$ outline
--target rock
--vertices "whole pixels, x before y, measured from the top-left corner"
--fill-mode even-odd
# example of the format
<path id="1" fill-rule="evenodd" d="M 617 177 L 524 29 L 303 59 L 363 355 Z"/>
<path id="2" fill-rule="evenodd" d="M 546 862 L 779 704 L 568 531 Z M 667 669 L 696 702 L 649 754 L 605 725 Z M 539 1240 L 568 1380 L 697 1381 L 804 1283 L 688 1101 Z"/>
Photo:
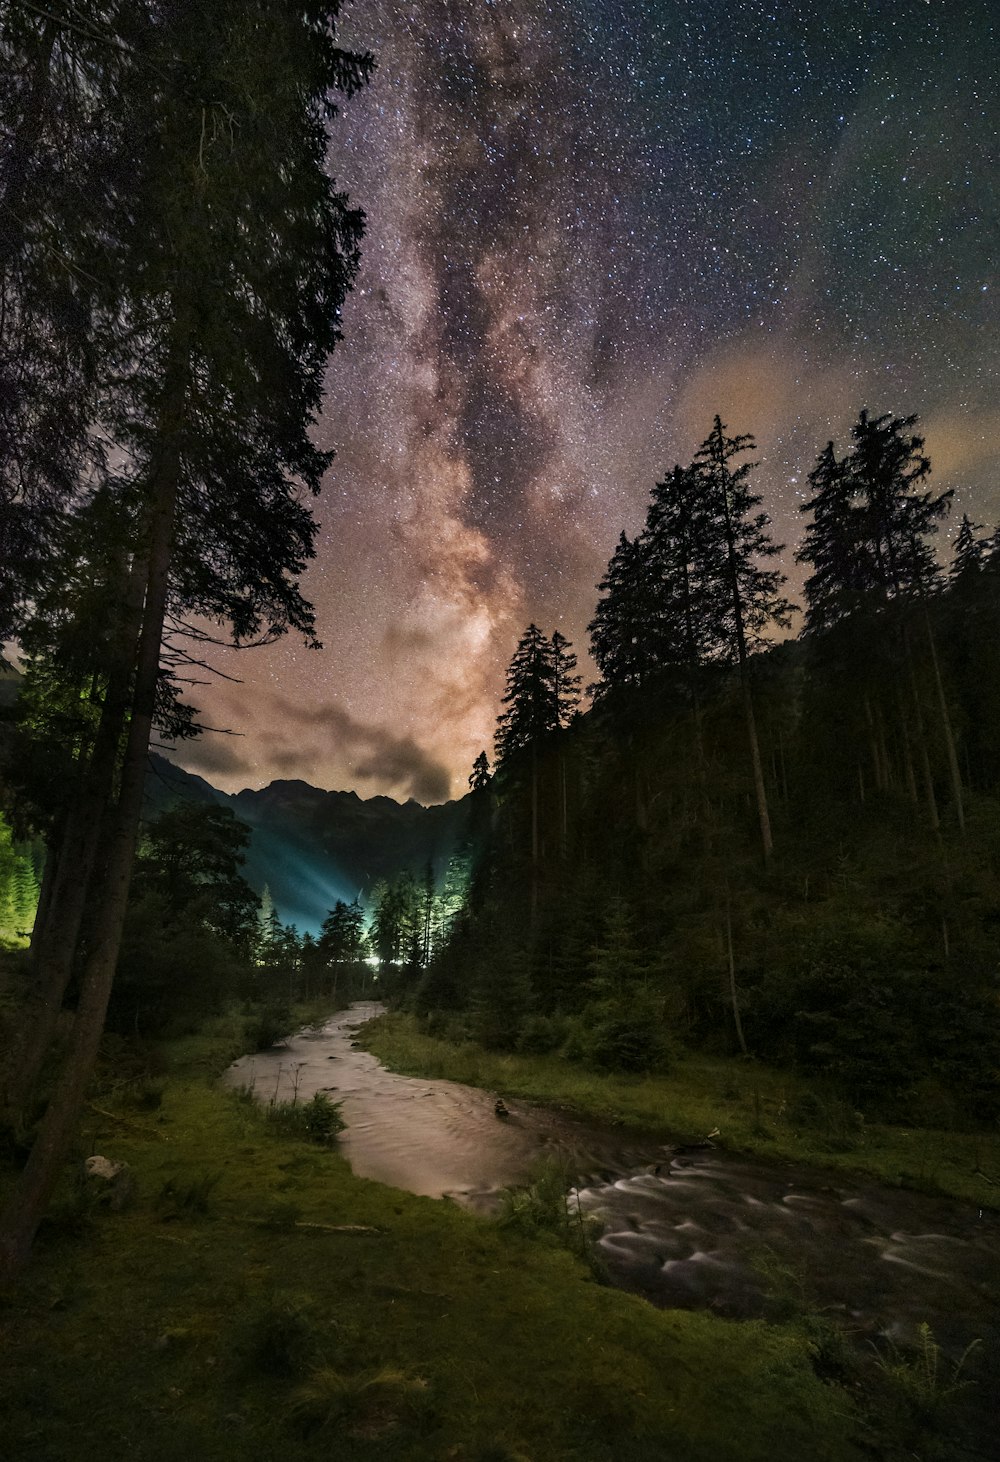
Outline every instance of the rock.
<path id="1" fill-rule="evenodd" d="M 100 1192 L 100 1199 L 111 1211 L 120 1212 L 129 1206 L 134 1198 L 135 1190 L 134 1178 L 128 1164 L 115 1162 L 102 1155 L 93 1155 L 86 1160 L 84 1165 L 85 1179 Z"/>
<path id="2" fill-rule="evenodd" d="M 87 1176 L 113 1181 L 123 1170 L 124 1165 L 113 1161 L 101 1155 L 94 1155 L 87 1159 L 84 1166 Z"/>

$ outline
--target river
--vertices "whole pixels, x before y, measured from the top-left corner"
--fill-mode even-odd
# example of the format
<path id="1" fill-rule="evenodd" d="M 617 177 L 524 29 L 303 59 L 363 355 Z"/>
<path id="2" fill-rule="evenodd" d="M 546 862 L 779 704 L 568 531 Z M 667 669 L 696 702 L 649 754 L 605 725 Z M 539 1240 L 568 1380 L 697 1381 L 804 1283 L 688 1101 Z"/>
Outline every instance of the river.
<path id="1" fill-rule="evenodd" d="M 509 1118 L 494 1115 L 495 1094 L 455 1083 L 393 1074 L 354 1042 L 356 1030 L 384 1007 L 366 1001 L 340 1013 L 321 1029 L 298 1032 L 282 1046 L 236 1061 L 224 1078 L 230 1085 L 251 1086 L 261 1100 L 308 1100 L 319 1090 L 341 1103 L 346 1127 L 338 1143 L 356 1174 L 420 1194 L 453 1200 L 482 1213 L 495 1208 L 500 1190 L 527 1179 L 543 1158 L 558 1158 L 575 1177 L 579 1207 L 601 1223 L 599 1250 L 612 1282 L 664 1307 L 706 1308 L 735 1318 L 767 1314 L 776 1293 L 840 1318 L 858 1338 L 885 1336 L 903 1346 L 914 1343 L 920 1323 L 927 1321 L 946 1359 L 955 1363 L 973 1339 L 982 1341 L 969 1360 L 980 1404 L 1000 1365 L 1000 1214 L 951 1200 L 890 1188 L 858 1176 L 728 1154 L 721 1149 L 679 1150 L 659 1138 L 642 1139 L 508 1098 Z"/>

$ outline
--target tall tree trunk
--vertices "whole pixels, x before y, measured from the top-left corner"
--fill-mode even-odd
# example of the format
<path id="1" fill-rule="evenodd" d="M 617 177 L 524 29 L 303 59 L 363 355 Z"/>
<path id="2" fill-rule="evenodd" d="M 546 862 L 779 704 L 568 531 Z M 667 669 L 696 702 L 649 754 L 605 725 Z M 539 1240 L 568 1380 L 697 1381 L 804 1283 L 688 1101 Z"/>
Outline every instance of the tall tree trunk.
<path id="1" fill-rule="evenodd" d="M 180 441 L 186 381 L 175 349 L 166 380 L 158 434 L 162 445 L 150 478 L 148 528 L 148 574 L 128 733 L 117 803 L 109 826 L 110 844 L 92 929 L 92 940 L 82 976 L 80 998 L 69 1048 L 30 1156 L 0 1221 L 0 1279 L 14 1279 L 28 1261 L 34 1237 L 61 1170 L 80 1117 L 100 1045 L 119 950 L 141 813 L 149 744 L 153 720 L 168 586 L 175 508 L 180 469 Z"/>
<path id="2" fill-rule="evenodd" d="M 875 719 L 872 710 L 870 699 L 866 694 L 863 703 L 869 739 L 869 750 L 872 762 L 876 791 L 885 792 L 888 786 L 888 779 L 883 763 Z"/>
<path id="3" fill-rule="evenodd" d="M 754 791 L 764 860 L 768 862 L 773 853 L 773 842 L 766 789 L 763 772 L 750 683 L 742 597 L 741 597 L 733 531 L 727 493 L 723 491 L 729 575 L 732 595 L 743 708 L 751 761 Z"/>
<path id="4" fill-rule="evenodd" d="M 778 760 L 780 775 L 780 783 L 783 802 L 787 809 L 789 801 L 789 792 L 784 740 L 782 731 L 779 725 L 778 734 Z"/>
<path id="5" fill-rule="evenodd" d="M 932 667 L 939 712 L 945 744 L 952 792 L 959 829 L 964 834 L 965 822 L 963 789 L 951 719 L 940 667 L 935 638 L 926 600 L 922 599 L 923 618 Z"/>
<path id="6" fill-rule="evenodd" d="M 536 743 L 533 739 L 531 749 L 531 904 L 530 910 L 532 928 L 537 923 L 538 901 L 539 853 L 539 825 L 537 747 Z"/>
<path id="7" fill-rule="evenodd" d="M 747 664 L 741 662 L 740 672 L 744 715 L 750 752 L 757 811 L 764 859 L 769 860 L 773 853 L 773 843 L 766 790 L 763 773 Z"/>
<path id="8" fill-rule="evenodd" d="M 568 797 L 566 760 L 564 752 L 560 749 L 559 756 L 561 831 L 561 842 L 560 851 L 563 861 L 568 855 Z"/>
<path id="9" fill-rule="evenodd" d="M 20 1121 L 54 1037 L 66 990 L 69 984 L 87 901 L 95 896 L 91 883 L 106 809 L 112 801 L 140 631 L 147 564 L 139 555 L 130 569 L 122 611 L 111 644 L 108 681 L 94 743 L 77 792 L 71 804 L 62 831 L 47 913 L 31 949 L 37 1004 L 33 1004 L 18 1057 L 11 1070 L 3 1101 L 5 1119 L 15 1125 Z"/>
<path id="10" fill-rule="evenodd" d="M 744 1056 L 749 1055 L 742 1025 L 736 982 L 734 948 L 729 890 L 727 882 L 725 908 L 725 930 L 730 1002 L 737 1036 L 741 1051 Z"/>
<path id="11" fill-rule="evenodd" d="M 897 687 L 896 700 L 904 778 L 909 798 L 919 808 L 920 799 L 913 755 L 912 736 L 905 703 Z"/>
<path id="12" fill-rule="evenodd" d="M 903 655 L 906 663 L 913 708 L 913 721 L 920 767 L 923 780 L 930 824 L 935 833 L 940 827 L 940 820 L 929 752 L 928 740 L 920 693 L 909 635 L 905 627 L 902 634 Z"/>
<path id="13" fill-rule="evenodd" d="M 894 785 L 894 772 L 889 754 L 885 725 L 885 719 L 880 702 L 875 705 L 875 719 L 877 742 L 880 752 L 883 771 L 883 791 L 889 791 Z"/>

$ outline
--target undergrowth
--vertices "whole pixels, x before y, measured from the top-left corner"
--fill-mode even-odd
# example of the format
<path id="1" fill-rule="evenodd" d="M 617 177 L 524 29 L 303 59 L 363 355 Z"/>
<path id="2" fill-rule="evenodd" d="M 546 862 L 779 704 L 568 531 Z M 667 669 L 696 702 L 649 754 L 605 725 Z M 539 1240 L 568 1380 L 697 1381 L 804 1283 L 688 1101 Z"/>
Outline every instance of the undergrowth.
<path id="1" fill-rule="evenodd" d="M 545 1458 L 547 1462 L 642 1462 L 669 1456 L 689 1462 L 771 1462 L 777 1436 L 790 1456 L 807 1450 L 814 1462 L 858 1462 L 850 1399 L 817 1380 L 804 1339 L 766 1325 L 736 1325 L 705 1315 L 661 1312 L 625 1294 L 587 1281 L 580 1227 L 560 1174 L 540 1174 L 497 1222 L 356 1178 L 328 1141 L 318 1144 L 215 1086 L 232 1032 L 218 1027 L 165 1050 L 159 1104 L 145 1105 L 138 1090 L 89 1106 L 79 1148 L 129 1165 L 137 1195 L 128 1210 L 91 1212 L 82 1226 L 46 1230 L 22 1285 L 0 1297 L 1 1397 L 6 1452 L 24 1462 L 104 1462 L 115 1456 L 139 1462 L 236 1462 L 294 1452 L 301 1462 L 325 1462 L 334 1454 L 359 1462 L 473 1462 L 485 1458 Z"/>

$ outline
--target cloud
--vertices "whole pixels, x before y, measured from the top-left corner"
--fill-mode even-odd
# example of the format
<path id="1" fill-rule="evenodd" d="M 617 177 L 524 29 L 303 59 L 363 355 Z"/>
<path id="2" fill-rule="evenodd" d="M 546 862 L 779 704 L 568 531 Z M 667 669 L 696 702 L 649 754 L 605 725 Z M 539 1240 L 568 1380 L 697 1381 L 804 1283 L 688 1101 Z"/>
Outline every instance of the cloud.
<path id="1" fill-rule="evenodd" d="M 214 776 L 245 778 L 251 774 L 253 764 L 244 751 L 242 741 L 234 743 L 230 736 L 222 736 L 217 733 L 206 733 L 202 737 L 163 748 L 171 760 L 184 766 L 187 770 L 205 776 L 209 781 Z"/>
<path id="2" fill-rule="evenodd" d="M 279 777 L 304 780 L 325 788 L 350 786 L 370 795 L 380 793 L 430 804 L 445 801 L 450 794 L 450 776 L 445 766 L 408 736 L 358 719 L 336 702 L 309 702 L 268 691 L 255 696 L 252 743 L 260 749 L 255 766 L 243 758 L 225 741 L 204 739 L 175 748 L 171 755 L 186 768 L 227 785 L 226 790 L 235 790 L 251 781 L 269 780 Z"/>

